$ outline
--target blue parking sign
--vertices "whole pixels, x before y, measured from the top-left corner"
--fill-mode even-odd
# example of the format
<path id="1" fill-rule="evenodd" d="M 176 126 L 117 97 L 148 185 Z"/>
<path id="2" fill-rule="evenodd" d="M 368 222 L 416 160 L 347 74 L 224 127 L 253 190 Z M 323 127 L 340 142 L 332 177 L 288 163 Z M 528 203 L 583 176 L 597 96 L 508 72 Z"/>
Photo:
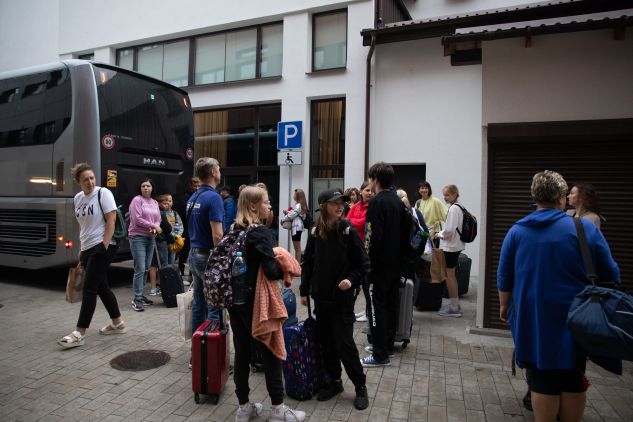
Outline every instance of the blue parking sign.
<path id="1" fill-rule="evenodd" d="M 277 131 L 277 147 L 279 150 L 288 149 L 302 149 L 302 121 L 289 121 L 287 122 L 278 122 Z"/>

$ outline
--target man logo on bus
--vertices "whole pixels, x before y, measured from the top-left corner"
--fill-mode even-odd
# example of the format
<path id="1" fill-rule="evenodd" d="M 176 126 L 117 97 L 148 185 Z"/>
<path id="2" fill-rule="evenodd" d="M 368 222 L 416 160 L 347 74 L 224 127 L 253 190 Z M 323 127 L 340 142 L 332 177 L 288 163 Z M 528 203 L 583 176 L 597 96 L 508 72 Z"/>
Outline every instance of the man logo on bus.
<path id="1" fill-rule="evenodd" d="M 114 138 L 110 135 L 104 135 L 102 139 L 102 144 L 105 149 L 110 149 L 114 148 L 115 144 L 115 142 Z"/>
<path id="2" fill-rule="evenodd" d="M 147 165 L 165 167 L 166 165 L 166 160 L 151 158 L 143 158 L 143 165 Z"/>

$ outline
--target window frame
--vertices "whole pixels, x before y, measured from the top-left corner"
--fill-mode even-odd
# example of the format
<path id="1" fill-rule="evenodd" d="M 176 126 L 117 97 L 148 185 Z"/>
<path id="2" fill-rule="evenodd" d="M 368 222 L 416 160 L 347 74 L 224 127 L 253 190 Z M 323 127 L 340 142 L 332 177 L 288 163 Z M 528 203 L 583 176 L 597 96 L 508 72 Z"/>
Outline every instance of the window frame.
<path id="1" fill-rule="evenodd" d="M 314 211 L 313 205 L 311 200 L 315 193 L 313 185 L 315 175 L 321 170 L 333 170 L 341 172 L 343 181 L 345 178 L 345 162 L 347 118 L 347 96 L 337 96 L 335 97 L 320 99 L 315 99 L 310 101 L 310 115 L 309 119 L 310 131 L 310 143 L 308 155 L 309 165 L 309 179 L 310 199 L 308 199 L 310 209 Z M 315 139 L 316 134 L 313 129 L 313 125 L 316 109 L 316 105 L 320 103 L 331 102 L 335 102 L 336 101 L 343 101 L 343 109 L 342 117 L 345 122 L 345 141 L 343 145 L 343 159 L 341 164 L 315 164 L 314 160 L 314 153 L 316 149 L 320 149 L 321 145 Z"/>
<path id="2" fill-rule="evenodd" d="M 261 67 L 262 29 L 266 27 L 280 25 L 283 33 L 283 20 L 260 24 L 210 32 L 196 35 L 176 38 L 163 41 L 153 42 L 124 47 L 116 49 L 115 62 L 119 67 L 120 52 L 126 50 L 132 50 L 133 64 L 132 71 L 138 72 L 138 52 L 143 48 L 148 46 L 159 45 L 163 46 L 167 44 L 189 40 L 188 72 L 187 85 L 180 88 L 191 87 L 220 86 L 230 84 L 246 83 L 259 80 L 275 80 L 280 79 L 282 75 L 278 75 L 261 77 Z M 248 30 L 250 29 L 256 29 L 256 65 L 255 78 L 227 81 L 199 84 L 195 84 L 195 72 L 197 40 L 204 37 L 225 34 Z M 282 73 L 283 71 L 283 36 L 282 38 Z"/>
<path id="3" fill-rule="evenodd" d="M 348 42 L 349 16 L 347 8 L 343 8 L 324 12 L 316 13 L 312 14 L 312 25 L 311 56 L 311 72 L 313 73 L 326 72 L 336 70 L 347 69 L 348 47 Z M 315 52 L 316 30 L 316 19 L 319 17 L 329 15 L 339 14 L 341 13 L 345 13 L 345 28 L 346 26 L 345 34 L 345 66 L 334 67 L 322 69 L 315 69 L 314 62 L 315 64 Z"/>

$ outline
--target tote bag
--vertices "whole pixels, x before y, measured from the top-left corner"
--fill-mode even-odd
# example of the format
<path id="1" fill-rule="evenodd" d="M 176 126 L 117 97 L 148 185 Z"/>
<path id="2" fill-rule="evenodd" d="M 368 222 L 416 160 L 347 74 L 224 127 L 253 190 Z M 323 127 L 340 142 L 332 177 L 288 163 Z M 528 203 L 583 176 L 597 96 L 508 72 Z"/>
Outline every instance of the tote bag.
<path id="1" fill-rule="evenodd" d="M 66 301 L 70 303 L 74 303 L 78 302 L 82 300 L 83 287 L 84 283 L 84 271 L 82 266 L 79 264 L 75 267 L 70 268 L 67 280 L 66 291 Z"/>
<path id="2" fill-rule="evenodd" d="M 431 280 L 432 283 L 439 283 L 447 279 L 447 275 L 446 262 L 445 260 L 444 251 L 438 247 L 436 243 L 432 241 L 433 245 L 431 255 L 431 266 L 430 270 Z"/>
<path id="3" fill-rule="evenodd" d="M 184 340 L 185 341 L 191 339 L 192 335 L 192 312 L 193 290 L 191 286 L 186 292 L 182 293 L 176 295 L 179 319 L 179 325 L 180 333 Z"/>

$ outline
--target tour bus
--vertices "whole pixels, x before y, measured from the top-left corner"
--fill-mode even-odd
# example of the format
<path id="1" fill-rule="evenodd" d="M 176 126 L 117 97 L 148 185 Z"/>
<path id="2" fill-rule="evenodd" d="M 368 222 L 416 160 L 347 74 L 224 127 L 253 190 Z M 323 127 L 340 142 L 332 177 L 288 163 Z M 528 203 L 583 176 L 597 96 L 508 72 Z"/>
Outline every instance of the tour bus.
<path id="1" fill-rule="evenodd" d="M 173 194 L 175 208 L 184 201 L 184 195 L 192 175 L 193 146 L 194 138 L 192 109 L 186 92 L 161 81 L 110 65 L 81 60 L 67 60 L 56 63 L 8 72 L 0 73 L 0 266 L 38 269 L 71 265 L 77 261 L 79 249 L 79 228 L 74 215 L 73 197 L 80 189 L 71 176 L 71 167 L 77 162 L 87 162 L 94 168 L 98 185 L 110 189 L 125 214 L 132 198 L 137 194 L 141 178 L 148 177 L 154 181 L 154 195 L 167 192 Z M 127 242 L 122 242 L 119 252 L 129 253 Z"/>

